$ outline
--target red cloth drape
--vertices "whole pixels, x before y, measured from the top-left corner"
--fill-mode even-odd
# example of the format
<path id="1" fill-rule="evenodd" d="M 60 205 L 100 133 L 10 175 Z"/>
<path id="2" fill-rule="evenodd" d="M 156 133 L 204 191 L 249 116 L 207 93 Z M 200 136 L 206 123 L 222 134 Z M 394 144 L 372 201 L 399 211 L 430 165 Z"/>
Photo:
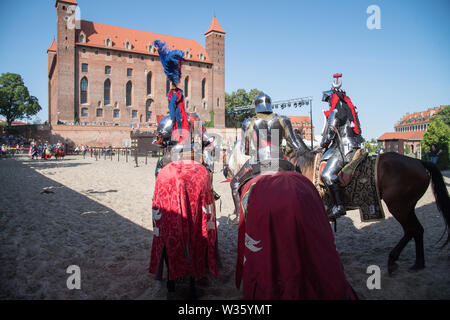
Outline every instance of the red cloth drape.
<path id="1" fill-rule="evenodd" d="M 170 280 L 186 276 L 206 276 L 205 262 L 207 261 L 210 274 L 218 275 L 218 268 L 216 263 L 217 247 L 216 241 L 217 237 L 216 216 L 214 199 L 212 193 L 209 174 L 204 166 L 194 161 L 182 160 L 169 163 L 159 172 L 156 182 L 152 206 L 154 232 L 149 269 L 150 273 L 159 274 L 159 269 L 164 247 L 167 254 L 169 266 L 169 276 Z"/>
<path id="2" fill-rule="evenodd" d="M 354 294 L 346 279 L 336 248 L 333 235 L 323 203 L 317 191 L 308 179 L 296 172 L 279 172 L 272 175 L 260 175 L 246 184 L 242 190 L 242 196 L 252 187 L 246 214 L 241 207 L 238 237 L 238 254 L 236 272 L 236 284 L 239 288 L 242 279 L 244 299 L 319 299 L 323 300 L 338 299 L 355 299 Z"/>

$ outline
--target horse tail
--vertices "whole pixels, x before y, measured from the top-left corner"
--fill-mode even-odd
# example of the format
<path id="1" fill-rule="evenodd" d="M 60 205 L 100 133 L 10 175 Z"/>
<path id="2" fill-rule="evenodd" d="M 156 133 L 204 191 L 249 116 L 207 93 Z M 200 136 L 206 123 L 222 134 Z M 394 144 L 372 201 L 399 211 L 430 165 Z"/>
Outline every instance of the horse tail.
<path id="1" fill-rule="evenodd" d="M 450 240 L 450 198 L 443 178 L 442 174 L 439 169 L 434 163 L 423 161 L 421 161 L 423 165 L 431 175 L 432 185 L 433 192 L 436 200 L 436 204 L 439 210 L 443 216 L 446 223 L 447 239 L 442 247 L 448 244 Z"/>

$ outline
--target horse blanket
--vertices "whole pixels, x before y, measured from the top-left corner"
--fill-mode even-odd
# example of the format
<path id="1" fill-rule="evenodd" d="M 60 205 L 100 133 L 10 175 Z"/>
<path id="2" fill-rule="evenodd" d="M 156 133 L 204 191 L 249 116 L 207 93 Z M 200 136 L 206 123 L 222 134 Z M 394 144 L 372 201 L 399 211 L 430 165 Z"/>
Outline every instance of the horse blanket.
<path id="1" fill-rule="evenodd" d="M 344 189 L 344 205 L 347 210 L 359 209 L 360 213 L 360 218 L 362 222 L 380 221 L 385 219 L 385 215 L 378 189 L 377 178 L 378 157 L 374 158 L 367 155 L 367 153 L 357 152 L 351 162 L 343 168 L 339 175 L 341 184 Z M 328 213 L 331 213 L 333 202 L 327 188 L 320 179 L 320 173 L 326 162 L 320 163 L 321 153 L 316 154 L 313 182 L 322 198 Z"/>
<path id="2" fill-rule="evenodd" d="M 238 236 L 238 252 L 236 272 L 236 284 L 238 288 L 243 281 L 243 299 L 279 299 L 290 300 L 307 299 L 311 300 L 354 299 L 354 294 L 346 279 L 336 248 L 333 235 L 323 203 L 315 187 L 307 178 L 296 172 L 285 171 L 271 174 L 263 174 L 249 181 L 241 189 L 241 205 Z"/>
<path id="3" fill-rule="evenodd" d="M 217 242 L 216 212 L 209 174 L 206 168 L 198 162 L 187 160 L 180 160 L 168 164 L 160 171 L 157 177 L 152 205 L 153 223 L 153 240 L 150 261 L 149 272 L 157 275 L 157 279 L 162 279 L 162 274 L 165 254 L 168 260 L 169 270 L 169 281 L 186 276 L 205 276 L 207 268 L 213 276 L 218 274 L 218 269 L 216 261 L 218 257 Z"/>

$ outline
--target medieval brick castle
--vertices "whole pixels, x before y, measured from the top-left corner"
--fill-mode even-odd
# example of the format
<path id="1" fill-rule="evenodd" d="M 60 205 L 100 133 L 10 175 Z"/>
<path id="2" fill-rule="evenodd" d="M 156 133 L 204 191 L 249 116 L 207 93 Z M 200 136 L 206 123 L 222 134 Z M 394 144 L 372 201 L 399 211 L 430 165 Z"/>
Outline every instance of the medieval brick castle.
<path id="1" fill-rule="evenodd" d="M 56 0 L 55 6 L 57 11 L 57 37 L 48 50 L 49 123 L 53 126 L 78 123 L 85 126 L 128 127 L 135 125 L 146 127 L 154 126 L 168 111 L 167 95 L 169 84 L 163 70 L 157 51 L 152 45 L 155 39 L 165 41 L 171 48 L 182 50 L 185 54 L 182 69 L 182 77 L 179 87 L 184 90 L 187 112 L 197 112 L 204 122 L 213 120 L 215 128 L 223 128 L 225 124 L 225 33 L 215 16 L 205 34 L 205 49 L 197 41 L 82 20 L 75 23 L 74 18 L 78 4 L 76 0 Z"/>

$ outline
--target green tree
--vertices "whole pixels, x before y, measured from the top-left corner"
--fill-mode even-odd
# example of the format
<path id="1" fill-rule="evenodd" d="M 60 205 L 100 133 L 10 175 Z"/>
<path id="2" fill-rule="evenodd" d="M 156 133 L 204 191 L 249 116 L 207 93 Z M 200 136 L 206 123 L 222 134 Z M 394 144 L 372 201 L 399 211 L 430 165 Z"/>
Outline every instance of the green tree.
<path id="1" fill-rule="evenodd" d="M 440 110 L 434 117 L 442 121 L 447 125 L 450 126 L 450 106 L 446 106 L 446 107 Z"/>
<path id="2" fill-rule="evenodd" d="M 226 93 L 225 96 L 226 118 L 226 127 L 240 127 L 245 119 L 254 115 L 254 110 L 249 112 L 244 112 L 237 114 L 233 113 L 234 108 L 245 106 L 250 106 L 258 95 L 262 93 L 262 91 L 257 89 L 252 89 L 248 92 L 244 89 L 239 89 L 230 94 Z"/>
<path id="3" fill-rule="evenodd" d="M 41 109 L 37 97 L 31 96 L 20 75 L 11 73 L 5 73 L 0 76 L 0 114 L 6 117 L 8 126 L 11 126 L 12 122 L 17 119 L 28 118 L 38 113 Z"/>
<path id="4" fill-rule="evenodd" d="M 450 126 L 445 123 L 442 119 L 442 117 L 436 116 L 430 120 L 430 124 L 427 131 L 424 135 L 421 145 L 424 156 L 425 155 L 424 159 L 429 159 L 428 154 L 433 144 L 437 146 L 438 149 L 443 150 L 439 156 L 438 166 L 443 169 L 449 168 L 449 161 L 450 139 Z"/>

